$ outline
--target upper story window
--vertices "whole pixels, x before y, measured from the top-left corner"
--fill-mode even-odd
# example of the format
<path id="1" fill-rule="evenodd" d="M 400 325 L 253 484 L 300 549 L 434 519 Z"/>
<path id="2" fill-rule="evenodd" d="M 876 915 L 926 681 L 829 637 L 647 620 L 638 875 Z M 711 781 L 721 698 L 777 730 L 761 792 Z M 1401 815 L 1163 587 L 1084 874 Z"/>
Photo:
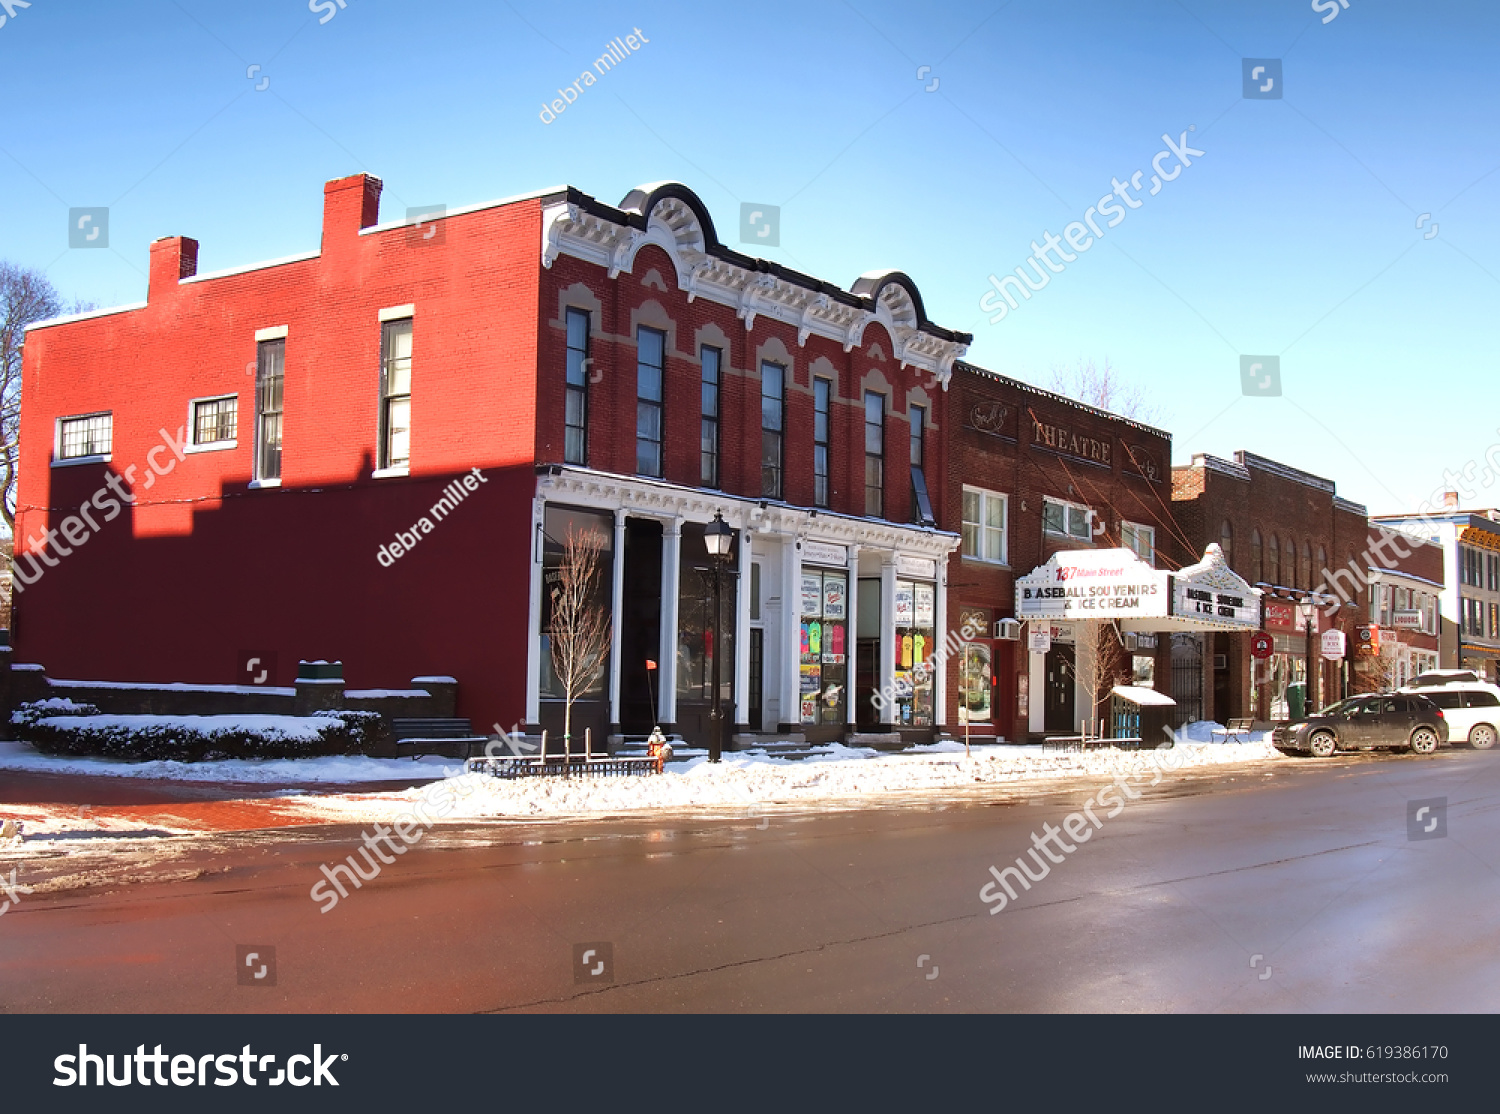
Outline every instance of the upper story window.
<path id="1" fill-rule="evenodd" d="M 865 395 L 865 515 L 872 517 L 882 517 L 884 513 L 883 501 L 884 489 L 884 447 L 885 397 L 877 392 L 867 391 Z"/>
<path id="2" fill-rule="evenodd" d="M 279 481 L 281 477 L 282 453 L 282 433 L 285 339 L 275 339 L 259 342 L 257 348 L 256 423 L 255 480 L 259 482 Z"/>
<path id="3" fill-rule="evenodd" d="M 762 497 L 778 499 L 782 498 L 783 482 L 783 449 L 785 369 L 780 365 L 764 360 L 761 365 L 761 396 L 762 442 L 761 447 Z"/>
<path id="4" fill-rule="evenodd" d="M 409 465 L 410 447 L 410 412 L 413 321 L 409 318 L 383 322 L 382 328 L 382 355 L 379 469 L 403 468 Z"/>
<path id="5" fill-rule="evenodd" d="M 1253 528 L 1250 543 L 1250 559 L 1251 565 L 1249 578 L 1252 584 L 1264 582 L 1264 551 L 1262 537 L 1258 528 Z"/>
<path id="6" fill-rule="evenodd" d="M 658 330 L 642 326 L 637 328 L 637 454 L 636 471 L 643 475 L 658 477 L 663 476 L 663 397 L 665 334 Z"/>
<path id="7" fill-rule="evenodd" d="M 1145 563 L 1154 565 L 1154 527 L 1125 521 L 1121 522 L 1121 538 L 1123 546 L 1131 550 Z"/>
<path id="8" fill-rule="evenodd" d="M 1278 537 L 1273 533 L 1269 539 L 1266 556 L 1267 560 L 1266 582 L 1278 586 L 1282 586 L 1280 576 L 1280 549 Z"/>
<path id="9" fill-rule="evenodd" d="M 924 525 L 935 525 L 935 519 L 925 479 L 925 449 L 926 407 L 911 404 L 909 411 L 912 491 L 912 521 Z"/>
<path id="10" fill-rule="evenodd" d="M 704 346 L 700 348 L 701 371 L 701 404 L 700 483 L 707 487 L 718 487 L 721 366 L 722 352 L 716 347 Z"/>
<path id="11" fill-rule="evenodd" d="M 590 335 L 590 316 L 585 310 L 570 308 L 566 310 L 566 358 L 564 463 L 585 465 L 587 461 L 587 429 Z"/>
<path id="12" fill-rule="evenodd" d="M 1305 589 L 1311 589 L 1313 585 L 1312 552 L 1310 543 L 1304 539 L 1302 548 L 1298 587 Z"/>
<path id="13" fill-rule="evenodd" d="M 814 378 L 814 504 L 820 507 L 828 507 L 830 496 L 830 465 L 832 381 L 827 378 Z"/>
<path id="14" fill-rule="evenodd" d="M 1092 540 L 1092 511 L 1089 507 L 1044 497 L 1043 504 L 1043 528 L 1046 533 L 1065 536 L 1078 540 Z"/>
<path id="15" fill-rule="evenodd" d="M 1236 567 L 1234 563 L 1234 531 L 1231 523 L 1227 519 L 1222 521 L 1220 535 L 1220 546 L 1226 562 L 1232 569 Z"/>
<path id="16" fill-rule="evenodd" d="M 112 452 L 112 411 L 58 419 L 54 458 L 58 460 L 74 460 L 86 458 L 109 458 Z"/>
<path id="17" fill-rule="evenodd" d="M 1006 495 L 964 485 L 962 492 L 963 508 L 962 537 L 962 555 L 990 562 L 1007 563 L 1006 527 L 1008 500 Z"/>
<path id="18" fill-rule="evenodd" d="M 195 447 L 231 447 L 237 439 L 237 396 L 194 400 L 191 404 L 191 445 Z"/>
<path id="19" fill-rule="evenodd" d="M 1285 587 L 1295 587 L 1297 574 L 1296 563 L 1296 548 L 1293 540 L 1289 535 L 1285 540 L 1284 544 L 1282 570 L 1286 578 Z"/>

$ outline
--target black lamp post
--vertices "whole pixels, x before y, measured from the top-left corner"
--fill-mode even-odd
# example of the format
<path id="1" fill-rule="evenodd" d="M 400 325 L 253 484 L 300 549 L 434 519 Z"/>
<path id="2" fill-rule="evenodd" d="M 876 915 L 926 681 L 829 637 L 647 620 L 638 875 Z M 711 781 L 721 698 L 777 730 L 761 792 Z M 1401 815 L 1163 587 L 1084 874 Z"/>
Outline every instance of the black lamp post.
<path id="1" fill-rule="evenodd" d="M 712 638 L 711 696 L 709 760 L 716 763 L 720 761 L 723 747 L 723 721 L 721 691 L 721 654 L 722 646 L 720 626 L 723 569 L 729 558 L 733 531 L 724 521 L 721 513 L 716 512 L 714 519 L 704 528 L 705 544 L 714 569 L 713 612 L 711 622 Z"/>

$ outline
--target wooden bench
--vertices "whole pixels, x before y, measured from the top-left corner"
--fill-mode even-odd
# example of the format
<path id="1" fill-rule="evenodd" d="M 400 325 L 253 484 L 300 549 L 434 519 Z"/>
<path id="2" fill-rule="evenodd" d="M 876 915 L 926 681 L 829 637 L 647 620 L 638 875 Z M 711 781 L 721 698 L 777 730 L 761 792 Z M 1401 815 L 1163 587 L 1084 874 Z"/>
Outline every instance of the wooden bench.
<path id="1" fill-rule="evenodd" d="M 1237 740 L 1249 743 L 1253 725 L 1253 718 L 1231 718 L 1225 728 L 1212 729 L 1211 735 L 1218 741 L 1228 742 Z"/>

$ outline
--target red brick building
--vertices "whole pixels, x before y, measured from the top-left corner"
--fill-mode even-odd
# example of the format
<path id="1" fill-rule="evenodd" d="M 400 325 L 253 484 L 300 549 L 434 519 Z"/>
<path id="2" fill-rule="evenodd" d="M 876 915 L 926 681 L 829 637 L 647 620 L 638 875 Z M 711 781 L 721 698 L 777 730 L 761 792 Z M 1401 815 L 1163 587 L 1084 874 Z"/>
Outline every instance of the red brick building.
<path id="1" fill-rule="evenodd" d="M 17 538 L 16 656 L 58 675 L 121 680 L 256 683 L 245 662 L 270 663 L 265 683 L 289 684 L 298 658 L 342 659 L 349 683 L 379 688 L 431 673 L 458 678 L 458 712 L 477 724 L 561 728 L 560 692 L 549 655 L 550 585 L 569 528 L 597 531 L 606 539 L 601 602 L 614 616 L 605 676 L 575 711 L 575 731 L 643 733 L 657 722 L 701 740 L 713 647 L 703 527 L 719 513 L 736 530 L 720 632 L 724 685 L 737 728 L 843 738 L 859 730 L 930 735 L 942 719 L 943 695 L 855 725 L 856 709 L 890 686 L 911 628 L 945 609 L 939 568 L 957 543 L 958 520 L 925 492 L 925 476 L 947 476 L 945 383 L 970 338 L 928 321 L 915 283 L 898 272 L 864 275 L 847 290 L 723 246 L 700 199 L 676 183 L 633 191 L 615 208 L 570 188 L 430 215 L 422 226 L 378 222 L 379 180 L 360 175 L 327 183 L 320 251 L 209 275 L 196 274 L 197 243 L 177 236 L 152 244 L 148 301 L 34 326 L 26 338 Z"/>
<path id="2" fill-rule="evenodd" d="M 1289 687 L 1306 683 L 1311 662 L 1313 707 L 1322 706 L 1343 694 L 1346 662 L 1322 657 L 1320 645 L 1322 631 L 1337 628 L 1346 634 L 1346 652 L 1353 653 L 1357 628 L 1368 611 L 1368 596 L 1364 583 L 1352 576 L 1338 607 L 1314 606 L 1308 599 L 1335 589 L 1324 570 L 1364 568 L 1368 529 L 1367 508 L 1338 496 L 1333 482 L 1245 451 L 1237 451 L 1233 461 L 1198 453 L 1189 465 L 1172 469 L 1172 494 L 1178 527 L 1191 553 L 1212 541 L 1220 545 L 1232 568 L 1252 584 L 1265 584 L 1264 630 L 1274 638 L 1274 653 L 1268 662 L 1252 664 L 1249 634 L 1226 632 L 1173 639 L 1173 694 L 1180 705 L 1197 706 L 1200 718 L 1223 721 L 1240 716 L 1283 719 L 1289 714 Z"/>
<path id="3" fill-rule="evenodd" d="M 1070 732 L 1095 713 L 1079 675 L 1089 672 L 1087 639 L 1082 624 L 1051 623 L 1051 647 L 1044 653 L 1031 653 L 1016 626 L 997 631 L 999 621 L 1016 618 L 1016 580 L 1059 553 L 1125 547 L 1150 567 L 1175 569 L 1169 474 L 1172 446 L 1167 432 L 961 362 L 949 386 L 949 470 L 944 495 L 946 521 L 962 523 L 962 544 L 948 564 L 948 621 L 953 630 L 970 620 L 971 627 L 1012 637 L 980 637 L 947 664 L 959 682 L 951 687 L 948 724 L 959 725 L 958 706 L 965 705 L 972 735 L 1021 739 L 1050 732 Z M 1155 669 L 1158 652 L 1165 653 L 1167 636 L 1145 631 L 1126 633 L 1135 680 L 1165 688 L 1166 677 Z"/>

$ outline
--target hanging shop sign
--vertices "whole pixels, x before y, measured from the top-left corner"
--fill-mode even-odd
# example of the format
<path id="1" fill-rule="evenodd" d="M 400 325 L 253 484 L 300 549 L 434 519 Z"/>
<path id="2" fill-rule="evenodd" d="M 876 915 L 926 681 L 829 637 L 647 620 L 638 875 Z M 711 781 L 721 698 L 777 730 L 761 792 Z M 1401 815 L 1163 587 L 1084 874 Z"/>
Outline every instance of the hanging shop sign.
<path id="1" fill-rule="evenodd" d="M 1251 653 L 1254 658 L 1260 660 L 1269 659 L 1274 652 L 1275 646 L 1274 638 L 1270 634 L 1263 632 L 1258 632 L 1251 638 Z"/>
<path id="2" fill-rule="evenodd" d="M 802 544 L 801 557 L 804 562 L 821 565 L 839 567 L 847 566 L 848 552 L 846 546 L 811 540 L 804 540 Z"/>
<path id="3" fill-rule="evenodd" d="M 1356 633 L 1356 654 L 1362 656 L 1371 656 L 1378 655 L 1380 651 L 1380 633 L 1378 627 L 1371 625 L 1357 627 Z"/>
<path id="4" fill-rule="evenodd" d="M 1202 560 L 1177 572 L 1173 577 L 1172 615 L 1201 620 L 1214 626 L 1228 628 L 1235 627 L 1251 630 L 1260 627 L 1260 593 L 1230 568 L 1219 545 L 1215 543 L 1208 545 Z"/>
<path id="5" fill-rule="evenodd" d="M 1016 582 L 1017 616 L 1024 619 L 1119 619 L 1167 617 L 1169 575 L 1142 562 L 1133 551 L 1122 548 L 1062 551 Z"/>
<path id="6" fill-rule="evenodd" d="M 1323 632 L 1320 638 L 1320 651 L 1323 658 L 1331 660 L 1341 660 L 1345 657 L 1346 647 L 1344 631 L 1337 629 L 1331 629 Z"/>

